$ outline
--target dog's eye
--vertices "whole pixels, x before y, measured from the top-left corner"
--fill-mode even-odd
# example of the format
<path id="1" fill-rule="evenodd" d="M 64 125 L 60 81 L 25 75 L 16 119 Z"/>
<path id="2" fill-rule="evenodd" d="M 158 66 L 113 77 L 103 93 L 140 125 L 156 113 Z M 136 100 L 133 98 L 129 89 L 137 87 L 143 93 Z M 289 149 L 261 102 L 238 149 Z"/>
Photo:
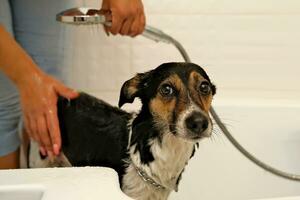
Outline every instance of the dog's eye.
<path id="1" fill-rule="evenodd" d="M 160 93 L 164 96 L 172 96 L 174 94 L 174 90 L 173 87 L 168 84 L 165 84 L 161 86 L 160 89 Z"/>
<path id="2" fill-rule="evenodd" d="M 210 84 L 206 81 L 205 81 L 201 83 L 199 87 L 199 91 L 204 95 L 206 95 L 210 94 L 211 90 Z"/>

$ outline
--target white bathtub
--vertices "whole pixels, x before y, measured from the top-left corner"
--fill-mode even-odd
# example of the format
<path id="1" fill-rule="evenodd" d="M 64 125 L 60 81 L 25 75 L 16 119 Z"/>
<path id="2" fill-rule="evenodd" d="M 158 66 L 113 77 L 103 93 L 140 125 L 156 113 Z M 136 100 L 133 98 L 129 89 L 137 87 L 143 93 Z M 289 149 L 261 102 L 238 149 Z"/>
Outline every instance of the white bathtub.
<path id="1" fill-rule="evenodd" d="M 117 173 L 113 170 L 109 168 L 97 167 L 82 167 L 80 168 L 54 168 L 32 169 L 4 170 L 0 170 L 0 200 L 97 200 L 101 199 L 110 200 L 132 200 L 120 190 L 119 186 Z"/>
<path id="2" fill-rule="evenodd" d="M 201 199 L 210 200 L 232 200 L 236 199 L 240 200 L 272 198 L 295 196 L 299 196 L 290 199 L 300 199 L 300 182 L 295 182 L 277 177 L 259 168 L 238 152 L 218 129 L 212 139 L 201 142 L 198 150 L 193 159 L 189 163 L 183 176 L 178 193 L 172 193 L 170 200 L 188 199 L 195 200 Z M 237 104 L 229 103 L 215 106 L 216 110 L 236 139 L 251 152 L 264 161 L 280 169 L 295 173 L 300 174 L 300 106 L 296 104 L 290 104 L 286 105 L 281 102 L 269 105 L 267 101 L 260 103 L 246 102 Z"/>

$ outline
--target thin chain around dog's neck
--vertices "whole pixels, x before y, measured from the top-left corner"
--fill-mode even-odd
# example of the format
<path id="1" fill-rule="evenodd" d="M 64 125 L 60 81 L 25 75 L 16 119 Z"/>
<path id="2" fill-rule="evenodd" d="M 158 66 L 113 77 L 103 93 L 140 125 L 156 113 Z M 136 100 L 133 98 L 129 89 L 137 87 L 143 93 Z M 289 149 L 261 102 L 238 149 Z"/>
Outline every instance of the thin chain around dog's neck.
<path id="1" fill-rule="evenodd" d="M 137 174 L 141 177 L 143 181 L 151 185 L 155 188 L 157 189 L 164 190 L 167 188 L 162 185 L 158 183 L 149 176 L 148 176 L 146 172 L 145 172 L 141 169 L 136 166 L 132 161 L 132 159 L 130 159 L 131 161 L 131 163 L 137 172 Z"/>

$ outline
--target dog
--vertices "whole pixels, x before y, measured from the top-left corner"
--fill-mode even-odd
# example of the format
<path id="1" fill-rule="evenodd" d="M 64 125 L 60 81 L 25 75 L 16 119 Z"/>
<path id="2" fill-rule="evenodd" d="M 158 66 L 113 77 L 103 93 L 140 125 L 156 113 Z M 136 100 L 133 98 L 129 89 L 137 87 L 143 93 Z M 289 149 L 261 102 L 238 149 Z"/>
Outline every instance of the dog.
<path id="1" fill-rule="evenodd" d="M 131 103 L 137 98 L 141 99 L 142 106 L 139 113 L 129 113 L 85 93 L 81 93 L 79 97 L 70 101 L 61 97 L 58 101 L 58 114 L 60 125 L 62 141 L 62 153 L 53 161 L 41 157 L 36 150 L 30 154 L 30 167 L 69 166 L 101 166 L 113 168 L 119 175 L 120 186 L 124 193 L 137 200 L 166 200 L 172 191 L 176 191 L 183 171 L 190 158 L 194 155 L 198 142 L 202 139 L 208 137 L 212 134 L 212 121 L 209 115 L 209 111 L 216 88 L 204 70 L 198 65 L 191 63 L 165 63 L 153 70 L 144 73 L 140 73 L 124 83 L 121 89 L 118 107 L 122 107 L 126 103 Z"/>

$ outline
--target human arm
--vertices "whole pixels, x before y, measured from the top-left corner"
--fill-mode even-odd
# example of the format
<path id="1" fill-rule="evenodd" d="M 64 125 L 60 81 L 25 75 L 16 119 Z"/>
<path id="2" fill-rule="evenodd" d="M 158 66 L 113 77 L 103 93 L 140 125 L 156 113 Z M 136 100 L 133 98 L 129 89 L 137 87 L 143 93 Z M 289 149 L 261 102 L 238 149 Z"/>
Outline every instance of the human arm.
<path id="1" fill-rule="evenodd" d="M 53 153 L 58 156 L 61 146 L 61 142 L 56 103 L 59 95 L 71 99 L 77 97 L 78 93 L 68 88 L 58 81 L 44 73 L 34 62 L 30 57 L 14 39 L 9 33 L 7 33 L 3 26 L 0 23 L 0 68 L 15 84 L 20 94 L 20 101 L 22 109 L 25 128 L 30 137 L 37 141 L 40 145 L 42 154 L 46 154 L 50 155 Z"/>

